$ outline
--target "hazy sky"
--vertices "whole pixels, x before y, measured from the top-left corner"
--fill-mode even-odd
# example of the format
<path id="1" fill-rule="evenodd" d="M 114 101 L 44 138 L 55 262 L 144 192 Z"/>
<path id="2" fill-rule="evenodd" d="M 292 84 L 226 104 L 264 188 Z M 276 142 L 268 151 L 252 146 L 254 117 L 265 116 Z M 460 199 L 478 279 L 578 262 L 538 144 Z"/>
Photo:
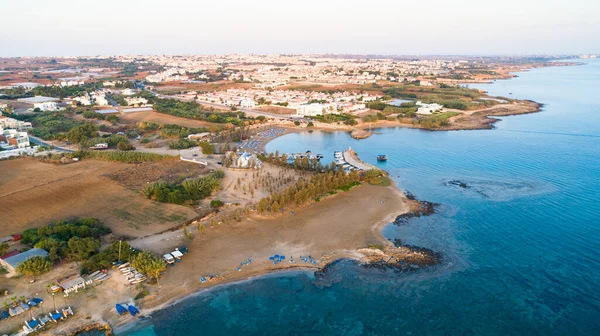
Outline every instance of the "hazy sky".
<path id="1" fill-rule="evenodd" d="M 600 53 L 600 0 L 397 0 L 393 1 L 373 0 L 212 0 L 208 1 L 124 0 L 0 0 L 0 56 L 44 56 L 73 55 L 213 53 L 368 53 L 415 55 L 436 54 L 531 54 L 564 53 Z"/>

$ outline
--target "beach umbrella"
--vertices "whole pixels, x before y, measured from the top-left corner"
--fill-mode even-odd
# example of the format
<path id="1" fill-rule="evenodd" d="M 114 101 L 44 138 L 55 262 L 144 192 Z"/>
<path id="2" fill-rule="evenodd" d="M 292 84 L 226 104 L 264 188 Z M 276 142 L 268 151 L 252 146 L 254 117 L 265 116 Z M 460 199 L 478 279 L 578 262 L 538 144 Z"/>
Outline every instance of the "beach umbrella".
<path id="1" fill-rule="evenodd" d="M 279 259 L 280 256 L 277 254 L 275 254 L 274 257 L 275 259 Z"/>
<path id="2" fill-rule="evenodd" d="M 285 260 L 285 256 L 281 256 L 280 258 L 281 260 Z"/>
<path id="3" fill-rule="evenodd" d="M 274 260 L 274 258 L 272 255 L 270 258 L 269 256 L 269 260 Z"/>

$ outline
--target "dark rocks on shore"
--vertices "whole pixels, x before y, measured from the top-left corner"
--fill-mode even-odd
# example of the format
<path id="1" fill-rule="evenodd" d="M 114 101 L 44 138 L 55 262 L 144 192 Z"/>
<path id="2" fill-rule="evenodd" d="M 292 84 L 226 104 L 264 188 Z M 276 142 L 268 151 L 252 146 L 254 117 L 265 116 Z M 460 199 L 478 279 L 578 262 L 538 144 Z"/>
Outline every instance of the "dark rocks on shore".
<path id="1" fill-rule="evenodd" d="M 436 209 L 440 205 L 434 202 L 424 201 L 419 201 L 411 192 L 405 191 L 406 198 L 410 201 L 412 201 L 410 205 L 411 211 L 407 213 L 397 216 L 394 222 L 395 225 L 399 225 L 406 224 L 410 219 L 415 218 L 427 216 L 434 214 Z"/>

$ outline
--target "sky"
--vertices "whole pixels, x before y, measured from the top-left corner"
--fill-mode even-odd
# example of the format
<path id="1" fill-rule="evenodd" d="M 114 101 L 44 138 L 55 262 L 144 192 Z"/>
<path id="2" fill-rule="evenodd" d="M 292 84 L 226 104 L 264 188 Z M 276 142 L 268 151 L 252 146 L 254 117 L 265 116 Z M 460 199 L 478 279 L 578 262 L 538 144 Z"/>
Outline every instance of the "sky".
<path id="1" fill-rule="evenodd" d="M 375 0 L 242 0 L 171 0 L 104 0 L 100 1 L 78 0 L 0 0 L 0 57 L 29 56 L 80 56 L 134 54 L 213 54 L 236 53 L 312 53 L 410 55 L 500 55 L 600 53 L 600 0 L 397 0 L 393 1 Z"/>

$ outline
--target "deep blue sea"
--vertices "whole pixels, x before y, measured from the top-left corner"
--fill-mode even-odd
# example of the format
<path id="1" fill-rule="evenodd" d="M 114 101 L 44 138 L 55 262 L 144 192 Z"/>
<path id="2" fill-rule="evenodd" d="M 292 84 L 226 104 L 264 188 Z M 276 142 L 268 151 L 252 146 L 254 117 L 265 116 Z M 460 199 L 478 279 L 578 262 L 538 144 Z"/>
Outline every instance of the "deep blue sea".
<path id="1" fill-rule="evenodd" d="M 384 230 L 385 237 L 401 239 L 403 243 L 431 248 L 444 254 L 442 265 L 407 273 L 367 269 L 348 261 L 339 262 L 323 277 L 315 277 L 310 271 L 279 274 L 208 290 L 153 315 L 152 324 L 128 335 L 600 335 L 600 59 L 580 66 L 543 68 L 521 73 L 518 78 L 478 86 L 494 95 L 535 100 L 545 104 L 541 113 L 501 118 L 494 130 L 437 132 L 408 129 L 383 129 L 369 139 L 357 141 L 345 134 L 320 132 L 292 134 L 276 139 L 268 145 L 268 151 L 293 152 L 310 150 L 328 155 L 351 146 L 361 158 L 388 171 L 403 190 L 408 190 L 419 198 L 440 203 L 438 214 L 413 220 L 402 226 L 389 225 Z M 466 189 L 446 184 L 455 179 L 471 187 Z M 381 153 L 389 156 L 387 163 L 377 163 L 376 155 Z"/>

